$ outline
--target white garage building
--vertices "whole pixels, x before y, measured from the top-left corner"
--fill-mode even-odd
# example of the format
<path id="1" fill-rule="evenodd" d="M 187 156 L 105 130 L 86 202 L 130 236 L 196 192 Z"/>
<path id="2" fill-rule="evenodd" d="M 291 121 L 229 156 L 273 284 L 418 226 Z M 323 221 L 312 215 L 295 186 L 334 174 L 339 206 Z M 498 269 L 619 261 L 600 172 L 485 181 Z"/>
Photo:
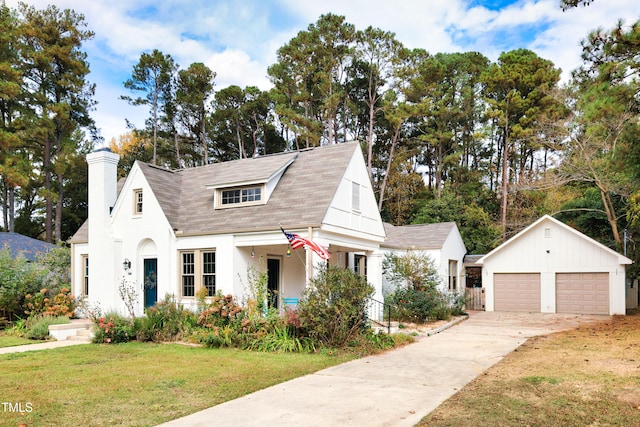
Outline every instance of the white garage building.
<path id="1" fill-rule="evenodd" d="M 625 266 L 632 263 L 630 259 L 612 250 L 550 216 L 546 215 L 477 261 L 482 267 L 483 285 L 486 290 L 486 311 L 505 311 L 594 314 L 612 315 L 625 313 Z"/>

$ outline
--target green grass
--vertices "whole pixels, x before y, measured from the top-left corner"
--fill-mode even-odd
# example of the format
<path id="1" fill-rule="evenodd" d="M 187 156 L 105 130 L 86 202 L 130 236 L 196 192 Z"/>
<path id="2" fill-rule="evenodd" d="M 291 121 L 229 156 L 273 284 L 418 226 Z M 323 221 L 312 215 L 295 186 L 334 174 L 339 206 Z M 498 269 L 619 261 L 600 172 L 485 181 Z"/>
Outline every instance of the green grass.
<path id="1" fill-rule="evenodd" d="M 26 338 L 7 335 L 0 335 L 0 348 L 5 347 L 9 347 L 23 345 L 34 344 L 42 342 L 37 340 L 31 340 Z"/>
<path id="2" fill-rule="evenodd" d="M 613 426 L 640 427 L 640 313 L 636 312 L 627 316 L 615 316 L 599 323 L 589 324 L 573 330 L 532 338 L 476 379 L 422 420 L 419 426 L 437 427 L 452 426 L 528 426 L 533 427 L 560 426 L 571 427 L 594 426 Z"/>
<path id="3" fill-rule="evenodd" d="M 29 403 L 33 410 L 22 415 L 4 412 L 0 414 L 0 426 L 14 426 L 24 422 L 28 426 L 95 426 L 118 425 L 135 426 L 156 425 L 247 394 L 260 389 L 340 363 L 354 357 L 349 355 L 333 356 L 326 354 L 277 354 L 229 349 L 210 349 L 169 344 L 130 343 L 117 345 L 85 345 L 33 352 L 0 355 L 0 388 L 3 402 Z"/>

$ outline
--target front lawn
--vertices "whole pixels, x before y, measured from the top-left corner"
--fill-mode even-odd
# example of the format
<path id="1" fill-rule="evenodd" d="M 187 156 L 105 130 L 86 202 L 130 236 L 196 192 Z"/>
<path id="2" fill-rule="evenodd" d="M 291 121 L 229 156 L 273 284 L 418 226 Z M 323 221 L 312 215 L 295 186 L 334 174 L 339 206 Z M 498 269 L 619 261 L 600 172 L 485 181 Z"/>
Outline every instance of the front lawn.
<path id="1" fill-rule="evenodd" d="M 173 344 L 132 343 L 116 345 L 83 345 L 43 351 L 0 355 L 0 388 L 3 402 L 19 403 L 24 410 L 23 414 L 5 411 L 0 414 L 0 426 L 15 426 L 23 423 L 29 426 L 95 426 L 118 425 L 134 426 L 155 425 L 195 412 L 281 382 L 341 363 L 356 356 L 345 354 L 338 356 L 326 353 L 306 354 L 279 354 L 231 349 L 211 349 Z"/>
<path id="2" fill-rule="evenodd" d="M 5 347 L 9 347 L 23 345 L 33 344 L 38 343 L 43 341 L 30 340 L 26 338 L 13 336 L 10 335 L 0 334 L 0 348 Z"/>
<path id="3" fill-rule="evenodd" d="M 613 317 L 601 323 L 591 324 L 574 330 L 532 338 L 476 379 L 422 420 L 420 426 L 430 427 L 445 426 L 576 426 L 640 426 L 640 314 L 637 310 L 633 315 Z"/>

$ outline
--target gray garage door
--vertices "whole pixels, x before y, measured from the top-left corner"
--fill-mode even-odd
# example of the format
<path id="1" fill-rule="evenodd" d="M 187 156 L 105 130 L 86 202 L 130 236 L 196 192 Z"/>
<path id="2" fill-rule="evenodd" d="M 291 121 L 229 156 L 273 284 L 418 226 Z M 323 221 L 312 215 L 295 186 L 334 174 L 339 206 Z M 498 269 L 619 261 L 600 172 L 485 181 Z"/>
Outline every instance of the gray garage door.
<path id="1" fill-rule="evenodd" d="M 600 314 L 609 314 L 609 273 L 558 273 L 556 276 L 556 312 L 561 313 Z"/>
<path id="2" fill-rule="evenodd" d="M 539 273 L 494 273 L 494 295 L 495 311 L 537 312 L 541 312 L 540 275 Z"/>

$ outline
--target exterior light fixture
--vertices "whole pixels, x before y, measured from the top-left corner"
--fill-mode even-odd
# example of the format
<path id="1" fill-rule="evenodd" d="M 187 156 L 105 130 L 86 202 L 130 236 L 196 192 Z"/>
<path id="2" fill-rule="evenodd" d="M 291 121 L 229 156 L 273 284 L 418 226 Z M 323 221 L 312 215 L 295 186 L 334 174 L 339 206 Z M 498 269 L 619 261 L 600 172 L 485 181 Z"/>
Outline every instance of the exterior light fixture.
<path id="1" fill-rule="evenodd" d="M 255 252 L 254 247 L 252 247 L 251 254 L 251 258 L 254 258 L 255 256 Z"/>
<path id="2" fill-rule="evenodd" d="M 291 256 L 291 249 L 287 249 L 286 256 L 289 257 Z"/>
<path id="3" fill-rule="evenodd" d="M 131 268 L 131 261 L 126 258 L 125 258 L 122 265 L 123 265 L 123 269 L 126 271 L 129 271 Z"/>

